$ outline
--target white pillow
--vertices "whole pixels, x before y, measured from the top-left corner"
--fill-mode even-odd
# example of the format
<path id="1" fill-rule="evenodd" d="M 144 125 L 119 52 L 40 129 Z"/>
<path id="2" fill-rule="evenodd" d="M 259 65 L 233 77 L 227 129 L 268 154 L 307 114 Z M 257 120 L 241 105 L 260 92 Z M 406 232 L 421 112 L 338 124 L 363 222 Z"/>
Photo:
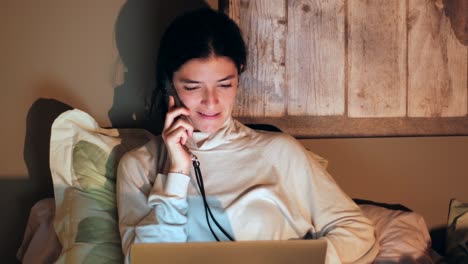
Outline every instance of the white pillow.
<path id="1" fill-rule="evenodd" d="M 82 111 L 75 109 L 63 113 L 54 121 L 51 133 L 50 156 L 50 165 L 54 187 L 56 210 L 54 222 L 54 227 L 63 250 L 56 263 L 118 263 L 123 262 L 115 196 L 116 171 L 120 157 L 130 149 L 141 146 L 151 139 L 151 134 L 141 129 L 102 129 L 93 118 Z"/>
<path id="2" fill-rule="evenodd" d="M 431 246 L 431 240 L 427 226 L 422 216 L 414 212 L 408 212 L 397 210 L 391 210 L 378 206 L 366 204 L 360 206 L 363 214 L 375 224 L 377 240 L 380 246 L 380 250 L 375 263 L 432 263 L 431 258 L 429 254 Z"/>

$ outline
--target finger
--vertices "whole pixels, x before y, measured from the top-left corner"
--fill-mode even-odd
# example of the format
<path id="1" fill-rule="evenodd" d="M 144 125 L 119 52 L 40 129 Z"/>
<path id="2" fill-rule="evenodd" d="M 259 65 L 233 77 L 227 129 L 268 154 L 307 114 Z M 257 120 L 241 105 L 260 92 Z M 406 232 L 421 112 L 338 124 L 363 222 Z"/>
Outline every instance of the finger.
<path id="1" fill-rule="evenodd" d="M 187 142 L 188 138 L 188 134 L 187 135 L 187 137 L 182 137 L 180 141 L 181 144 L 185 146 Z M 187 133 L 187 131 L 185 132 Z"/>
<path id="2" fill-rule="evenodd" d="M 187 139 L 193 137 L 191 136 L 192 132 L 183 127 L 179 127 L 177 128 L 168 131 L 167 130 L 165 134 L 163 134 L 163 138 L 166 142 L 170 142 L 169 141 L 173 143 L 175 141 L 170 141 L 172 140 L 171 135 L 175 134 L 173 133 L 178 133 L 178 131 L 180 131 L 184 132 L 186 136 L 185 138 Z M 185 145 L 185 143 L 188 141 L 184 140 L 183 142 L 179 142 Z"/>
<path id="3" fill-rule="evenodd" d="M 167 112 L 164 127 L 164 129 L 166 129 L 170 127 L 174 121 L 176 119 L 180 116 L 183 115 L 187 116 L 190 115 L 190 111 L 187 108 L 183 107 L 177 107 L 179 108 L 174 108 L 174 109 Z"/>
<path id="4" fill-rule="evenodd" d="M 178 128 L 179 127 L 183 127 L 187 132 L 190 137 L 192 136 L 194 129 L 193 125 L 188 121 L 185 119 L 180 118 L 180 119 L 175 120 L 171 126 L 167 129 L 168 132 L 172 131 Z"/>
<path id="5" fill-rule="evenodd" d="M 180 127 L 172 131 L 166 135 L 166 143 L 172 144 L 176 144 L 185 145 L 186 141 L 187 143 L 188 135 L 186 131 L 183 127 Z"/>

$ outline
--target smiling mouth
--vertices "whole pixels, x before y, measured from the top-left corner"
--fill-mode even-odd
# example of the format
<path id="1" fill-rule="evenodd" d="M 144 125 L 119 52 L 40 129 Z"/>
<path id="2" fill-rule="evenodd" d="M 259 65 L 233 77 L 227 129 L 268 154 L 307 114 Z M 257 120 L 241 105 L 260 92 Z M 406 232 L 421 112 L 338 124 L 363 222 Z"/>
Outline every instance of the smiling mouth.
<path id="1" fill-rule="evenodd" d="M 218 113 L 202 113 L 200 112 L 198 113 L 204 117 L 211 118 L 216 117 L 220 114 Z"/>

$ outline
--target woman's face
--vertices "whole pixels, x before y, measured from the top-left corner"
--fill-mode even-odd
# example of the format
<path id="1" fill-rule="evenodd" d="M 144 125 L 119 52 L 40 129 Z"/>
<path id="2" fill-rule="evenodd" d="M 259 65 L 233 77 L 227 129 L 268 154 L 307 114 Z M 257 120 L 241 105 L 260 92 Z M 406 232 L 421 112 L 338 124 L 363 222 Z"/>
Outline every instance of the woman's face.
<path id="1" fill-rule="evenodd" d="M 182 102 L 190 111 L 189 117 L 193 124 L 195 129 L 204 132 L 213 133 L 220 129 L 224 123 L 231 115 L 235 101 L 238 84 L 238 74 L 237 69 L 233 61 L 229 57 L 215 56 L 210 56 L 209 58 L 197 59 L 192 59 L 187 62 L 177 71 L 173 74 L 173 84 Z"/>

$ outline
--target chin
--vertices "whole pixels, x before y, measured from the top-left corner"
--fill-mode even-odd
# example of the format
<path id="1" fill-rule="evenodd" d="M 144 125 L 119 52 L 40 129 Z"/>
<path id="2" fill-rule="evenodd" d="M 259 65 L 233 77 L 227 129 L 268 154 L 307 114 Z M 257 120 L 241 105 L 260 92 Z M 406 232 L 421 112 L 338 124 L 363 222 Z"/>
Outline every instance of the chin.
<path id="1" fill-rule="evenodd" d="M 223 123 L 222 122 L 218 124 L 218 122 L 215 124 L 200 124 L 196 125 L 199 131 L 207 133 L 213 133 L 217 131 L 221 128 Z"/>
<path id="2" fill-rule="evenodd" d="M 196 119 L 192 119 L 194 125 L 197 130 L 201 132 L 208 133 L 213 133 L 218 131 L 223 126 L 226 121 L 227 118 L 222 117 L 215 120 L 210 120 Z"/>
<path id="3" fill-rule="evenodd" d="M 199 131 L 200 130 L 202 132 L 209 133 L 213 133 L 219 130 L 220 128 L 220 126 L 212 127 L 214 126 L 211 126 L 207 127 L 200 127 Z"/>

